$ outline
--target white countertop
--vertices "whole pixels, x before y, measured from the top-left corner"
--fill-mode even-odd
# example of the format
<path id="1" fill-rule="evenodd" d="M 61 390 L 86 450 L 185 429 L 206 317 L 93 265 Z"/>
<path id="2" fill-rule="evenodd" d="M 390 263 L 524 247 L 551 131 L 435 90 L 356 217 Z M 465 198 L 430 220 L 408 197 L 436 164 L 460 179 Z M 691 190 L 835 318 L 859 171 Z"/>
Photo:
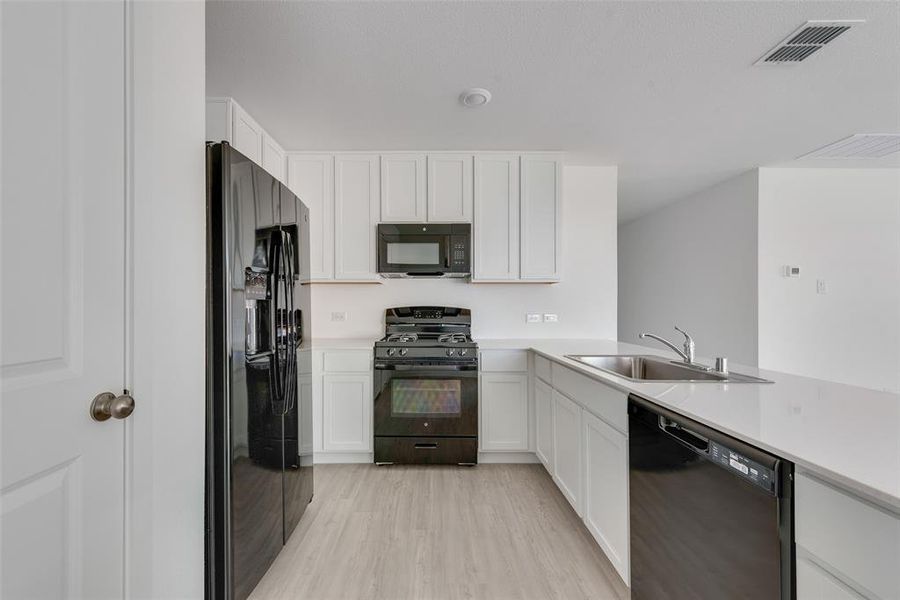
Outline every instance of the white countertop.
<path id="1" fill-rule="evenodd" d="M 639 383 L 611 375 L 566 358 L 566 354 L 652 354 L 673 358 L 666 351 L 608 340 L 570 339 L 506 339 L 502 340 L 478 339 L 480 350 L 528 349 L 623 391 L 637 394 L 662 406 L 791 461 L 806 470 L 818 474 L 879 503 L 900 511 L 900 395 L 739 365 L 730 366 L 731 371 L 765 378 L 775 382 L 771 384 L 732 383 Z"/>

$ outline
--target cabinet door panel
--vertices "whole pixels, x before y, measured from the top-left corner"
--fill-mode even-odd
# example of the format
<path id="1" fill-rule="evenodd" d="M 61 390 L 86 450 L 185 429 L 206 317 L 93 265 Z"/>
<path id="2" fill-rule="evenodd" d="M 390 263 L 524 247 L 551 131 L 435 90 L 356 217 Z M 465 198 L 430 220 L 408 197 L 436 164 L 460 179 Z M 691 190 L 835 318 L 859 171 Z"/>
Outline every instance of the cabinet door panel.
<path id="1" fill-rule="evenodd" d="M 426 202 L 425 198 L 426 184 L 425 156 L 416 154 L 394 154 L 381 156 L 381 222 L 426 222 Z"/>
<path id="2" fill-rule="evenodd" d="M 484 373 L 481 377 L 481 392 L 480 396 L 481 416 L 481 428 L 480 449 L 484 451 L 528 451 L 528 378 L 526 373 Z"/>
<path id="3" fill-rule="evenodd" d="M 581 515 L 581 435 L 582 431 L 581 422 L 581 416 L 582 410 L 580 406 L 554 389 L 553 394 L 553 409 L 554 470 L 553 477 L 559 488 L 578 514 Z"/>
<path id="4" fill-rule="evenodd" d="M 553 405 L 552 388 L 540 379 L 534 379 L 536 431 L 536 455 L 551 475 L 554 475 L 553 454 Z"/>
<path id="5" fill-rule="evenodd" d="M 429 222 L 471 222 L 473 206 L 473 157 L 469 155 L 448 155 L 429 155 L 427 161 L 428 173 L 427 214 Z"/>
<path id="6" fill-rule="evenodd" d="M 862 596 L 856 594 L 807 558 L 798 556 L 796 562 L 797 600 L 864 600 Z"/>
<path id="7" fill-rule="evenodd" d="M 323 407 L 324 435 L 323 444 L 324 451 L 363 451 L 368 452 L 372 451 L 372 383 L 371 376 L 367 374 L 324 374 Z"/>
<path id="8" fill-rule="evenodd" d="M 334 272 L 334 157 L 330 155 L 306 155 L 297 154 L 288 156 L 288 187 L 296 194 L 309 210 L 309 231 L 310 251 L 308 271 L 300 275 L 303 280 L 324 280 L 333 279 Z"/>
<path id="9" fill-rule="evenodd" d="M 274 177 L 280 182 L 285 182 L 285 155 L 283 150 L 273 138 L 267 134 L 263 132 L 262 137 L 262 166 Z"/>
<path id="10" fill-rule="evenodd" d="M 555 280 L 559 278 L 560 248 L 561 244 L 560 203 L 560 184 L 561 164 L 559 158 L 555 156 L 528 155 L 522 158 L 521 247 L 521 279 Z"/>
<path id="11" fill-rule="evenodd" d="M 377 155 L 342 155 L 335 158 L 335 279 L 372 279 L 376 278 L 376 231 L 379 208 L 379 175 Z"/>
<path id="12" fill-rule="evenodd" d="M 628 528 L 629 518 L 628 495 L 628 448 L 627 437 L 585 410 L 582 414 L 585 476 L 584 481 L 584 518 L 585 524 L 625 582 L 629 582 L 629 549 Z"/>
<path id="13" fill-rule="evenodd" d="M 482 155 L 475 158 L 474 216 L 473 220 L 474 240 L 474 257 L 473 280 L 513 280 L 519 277 L 519 157 L 515 155 Z"/>
<path id="14" fill-rule="evenodd" d="M 232 102 L 232 112 L 233 126 L 232 124 L 233 147 L 239 152 L 249 158 L 258 165 L 262 165 L 262 129 L 236 102 Z"/>

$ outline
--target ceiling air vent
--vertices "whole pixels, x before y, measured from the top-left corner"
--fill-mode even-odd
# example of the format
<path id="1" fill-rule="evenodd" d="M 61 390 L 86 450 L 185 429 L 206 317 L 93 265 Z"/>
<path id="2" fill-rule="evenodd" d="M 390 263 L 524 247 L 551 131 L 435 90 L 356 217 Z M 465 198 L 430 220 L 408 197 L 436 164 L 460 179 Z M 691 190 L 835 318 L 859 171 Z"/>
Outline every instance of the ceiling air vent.
<path id="1" fill-rule="evenodd" d="M 900 134 L 855 134 L 830 144 L 799 157 L 801 159 L 810 159 L 814 158 L 827 159 L 871 159 L 880 158 L 900 151 Z"/>
<path id="2" fill-rule="evenodd" d="M 795 64 L 804 60 L 854 26 L 862 24 L 865 20 L 842 20 L 840 21 L 808 21 L 791 34 L 757 61 L 755 65 L 778 64 Z"/>

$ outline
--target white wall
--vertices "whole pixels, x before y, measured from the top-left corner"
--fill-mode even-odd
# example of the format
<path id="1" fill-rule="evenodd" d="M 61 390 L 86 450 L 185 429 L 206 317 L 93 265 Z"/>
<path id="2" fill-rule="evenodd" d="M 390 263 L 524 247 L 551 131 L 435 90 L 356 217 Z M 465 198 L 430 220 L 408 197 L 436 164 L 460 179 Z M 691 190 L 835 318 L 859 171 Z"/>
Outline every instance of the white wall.
<path id="1" fill-rule="evenodd" d="M 470 307 L 473 313 L 473 334 L 477 338 L 537 337 L 616 338 L 616 286 L 617 168 L 611 167 L 565 166 L 563 176 L 563 249 L 562 282 L 555 284 L 472 284 L 465 281 L 441 280 L 386 280 L 382 285 L 360 284 L 322 284 L 313 286 L 314 317 L 312 325 L 315 338 L 352 337 L 381 337 L 384 327 L 384 308 L 420 304 Z M 551 312 L 559 315 L 559 323 L 526 324 L 526 312 Z M 331 312 L 349 312 L 349 321 L 331 322 Z"/>
<path id="2" fill-rule="evenodd" d="M 131 103 L 133 130 L 129 140 L 133 156 L 131 218 L 133 309 L 130 370 L 126 377 L 136 399 L 135 413 L 126 421 L 129 458 L 127 492 L 131 502 L 127 522 L 127 598 L 204 598 L 205 280 L 205 165 L 204 142 L 205 81 L 204 2 L 185 2 L 133 2 L 130 37 L 133 50 Z"/>
<path id="3" fill-rule="evenodd" d="M 682 336 L 673 330 L 674 324 L 688 331 L 695 339 L 698 356 L 727 356 L 732 362 L 755 365 L 757 361 L 757 277 L 757 171 L 753 170 L 693 196 L 655 211 L 622 226 L 619 231 L 619 340 L 661 347 L 657 342 L 638 339 L 638 332 L 649 331 L 680 343 Z"/>
<path id="4" fill-rule="evenodd" d="M 759 200 L 759 298 L 759 366 L 874 388 L 900 391 L 900 169 L 766 169 L 760 169 Z M 783 278 L 781 269 L 788 264 L 801 266 L 800 278 Z M 824 279 L 828 293 L 817 294 L 817 279 Z"/>

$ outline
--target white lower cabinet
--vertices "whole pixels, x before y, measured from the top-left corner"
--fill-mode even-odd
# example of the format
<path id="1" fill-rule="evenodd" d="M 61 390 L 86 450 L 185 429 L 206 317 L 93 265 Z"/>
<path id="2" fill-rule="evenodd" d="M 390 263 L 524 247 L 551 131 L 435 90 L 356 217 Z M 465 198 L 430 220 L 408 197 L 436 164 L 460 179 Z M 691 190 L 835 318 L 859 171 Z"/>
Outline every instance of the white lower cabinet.
<path id="1" fill-rule="evenodd" d="M 796 563 L 796 573 L 797 595 L 798 600 L 866 600 L 861 596 L 855 593 L 807 558 L 798 556 Z"/>
<path id="2" fill-rule="evenodd" d="M 481 420 L 480 451 L 527 451 L 529 443 L 528 398 L 528 373 L 502 373 L 488 372 L 481 375 L 481 389 L 480 394 Z"/>
<path id="3" fill-rule="evenodd" d="M 553 389 L 553 455 L 554 461 L 553 478 L 560 490 L 573 507 L 578 515 L 582 516 L 581 497 L 581 483 L 582 475 L 581 458 L 582 408 L 576 403 L 557 391 Z"/>
<path id="4" fill-rule="evenodd" d="M 816 563 L 824 568 L 833 579 L 843 582 L 848 589 L 865 590 L 865 597 L 871 600 L 895 600 L 900 598 L 900 514 L 876 505 L 845 490 L 801 472 L 795 475 L 795 534 L 798 554 L 814 558 Z M 798 575 L 798 600 L 810 600 L 823 598 L 815 592 L 822 586 L 829 588 L 805 567 L 806 572 L 804 584 Z M 834 598 L 855 597 L 838 595 Z"/>
<path id="5" fill-rule="evenodd" d="M 323 378 L 323 451 L 328 452 L 371 452 L 373 443 L 372 432 L 373 386 L 371 374 L 357 373 L 326 373 Z"/>
<path id="6" fill-rule="evenodd" d="M 539 378 L 534 378 L 535 419 L 535 436 L 536 440 L 535 451 L 538 458 L 552 476 L 554 472 L 553 459 L 553 390 L 549 385 Z"/>
<path id="7" fill-rule="evenodd" d="M 628 453 L 628 441 L 626 436 L 585 410 L 582 414 L 583 429 L 584 467 L 583 518 L 587 527 L 625 582 L 629 583 L 629 558 Z"/>

